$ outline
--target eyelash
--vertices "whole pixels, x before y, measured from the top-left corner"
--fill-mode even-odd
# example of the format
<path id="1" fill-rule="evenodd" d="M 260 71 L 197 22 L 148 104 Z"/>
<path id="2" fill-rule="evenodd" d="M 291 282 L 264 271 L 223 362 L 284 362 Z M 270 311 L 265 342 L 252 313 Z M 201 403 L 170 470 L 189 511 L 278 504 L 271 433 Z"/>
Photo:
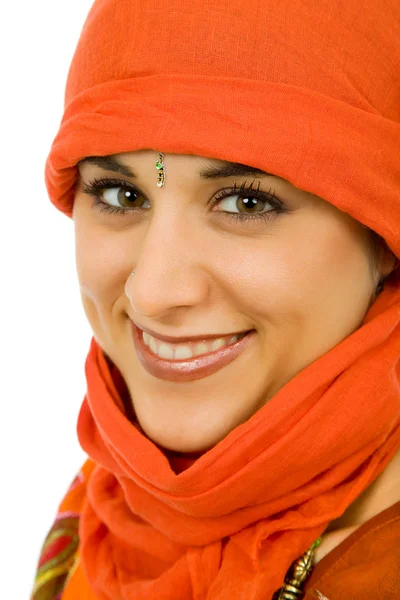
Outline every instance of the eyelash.
<path id="1" fill-rule="evenodd" d="M 212 202 L 214 206 L 225 198 L 235 195 L 244 198 L 250 195 L 259 200 L 268 203 L 274 208 L 270 211 L 254 213 L 236 213 L 225 211 L 216 211 L 240 221 L 261 220 L 267 220 L 271 218 L 272 214 L 287 212 L 287 210 L 281 201 L 275 196 L 275 192 L 259 190 L 260 182 L 258 182 L 258 187 L 253 189 L 254 182 L 248 185 L 244 181 L 238 188 L 235 182 L 233 187 L 224 189 L 217 193 Z M 126 209 L 112 206 L 100 199 L 99 195 L 106 190 L 117 187 L 138 194 L 142 194 L 139 189 L 123 180 L 104 178 L 90 180 L 89 182 L 82 185 L 82 192 L 94 198 L 92 208 L 100 212 L 124 217 L 133 212 L 136 212 L 140 208 L 128 208 Z"/>

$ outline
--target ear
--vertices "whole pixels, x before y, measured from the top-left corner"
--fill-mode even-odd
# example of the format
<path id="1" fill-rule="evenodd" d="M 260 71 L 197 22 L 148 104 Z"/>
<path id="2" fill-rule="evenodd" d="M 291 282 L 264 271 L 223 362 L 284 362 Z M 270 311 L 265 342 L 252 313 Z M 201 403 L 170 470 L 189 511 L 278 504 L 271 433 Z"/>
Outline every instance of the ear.
<path id="1" fill-rule="evenodd" d="M 388 277 L 396 268 L 400 266 L 400 262 L 399 260 L 390 249 L 383 239 L 379 246 L 378 256 L 378 260 L 377 264 L 381 277 L 384 278 Z"/>

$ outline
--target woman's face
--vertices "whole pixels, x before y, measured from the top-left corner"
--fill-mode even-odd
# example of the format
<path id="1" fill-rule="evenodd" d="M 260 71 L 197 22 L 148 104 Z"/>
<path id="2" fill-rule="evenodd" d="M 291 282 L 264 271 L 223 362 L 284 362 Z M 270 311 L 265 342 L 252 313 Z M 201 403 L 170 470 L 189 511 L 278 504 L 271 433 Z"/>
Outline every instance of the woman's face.
<path id="1" fill-rule="evenodd" d="M 193 452 L 209 448 L 250 417 L 297 374 L 358 328 L 373 299 L 379 272 L 372 269 L 369 230 L 322 199 L 272 175 L 239 171 L 220 161 L 193 156 L 167 154 L 164 158 L 165 187 L 157 187 L 156 153 L 148 150 L 122 154 L 103 161 L 95 160 L 82 161 L 74 206 L 77 269 L 84 309 L 97 340 L 122 373 L 130 393 L 138 421 L 148 436 L 163 447 L 183 452 Z M 113 208 L 123 208 L 124 213 L 104 212 L 105 205 L 93 206 L 95 196 Z M 95 179 L 100 191 L 87 189 Z M 154 334 L 143 341 L 142 331 Z M 244 338 L 230 338 L 250 331 Z"/>

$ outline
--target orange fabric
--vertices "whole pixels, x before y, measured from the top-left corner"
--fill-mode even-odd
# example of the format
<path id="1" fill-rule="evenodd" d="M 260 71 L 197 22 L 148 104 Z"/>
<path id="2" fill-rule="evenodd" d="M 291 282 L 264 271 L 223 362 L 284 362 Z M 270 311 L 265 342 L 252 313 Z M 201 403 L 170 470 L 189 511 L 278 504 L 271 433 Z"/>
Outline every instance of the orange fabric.
<path id="1" fill-rule="evenodd" d="M 363 525 L 319 562 L 305 586 L 305 600 L 314 600 L 319 598 L 317 590 L 329 600 L 378 600 L 400 600 L 400 564 L 398 559 L 400 546 L 400 501 Z M 81 469 L 82 479 L 72 492 L 68 492 L 60 506 L 59 512 L 72 511 L 81 512 L 86 495 L 87 483 L 95 465 L 89 459 Z M 77 566 L 70 575 L 63 596 L 63 600 L 93 600 L 95 597 L 90 589 L 78 555 Z"/>
<path id="2" fill-rule="evenodd" d="M 305 587 L 306 594 L 304 600 L 318 599 L 317 590 L 330 600 L 400 600 L 400 502 L 399 502 L 375 517 L 361 527 L 322 560 L 314 569 L 312 574 Z"/>
<path id="3" fill-rule="evenodd" d="M 397 151 L 400 146 L 399 58 L 400 5 L 396 2 L 360 1 L 294 0 L 266 4 L 264 0 L 170 0 L 97 0 L 89 15 L 68 75 L 64 116 L 46 165 L 46 181 L 52 203 L 71 217 L 78 162 L 82 157 L 151 148 L 164 152 L 195 154 L 248 164 L 282 176 L 297 186 L 317 194 L 379 233 L 400 258 L 400 174 Z M 93 338 L 86 364 L 88 391 L 79 416 L 78 434 L 81 445 L 97 465 L 90 478 L 80 526 L 79 596 L 102 600 L 182 599 L 199 600 L 266 600 L 281 585 L 288 566 L 383 470 L 400 445 L 400 288 L 398 276 L 391 279 L 357 331 L 290 381 L 267 405 L 208 452 L 177 475 L 166 456 L 129 421 L 104 353 Z"/>
<path id="4" fill-rule="evenodd" d="M 400 72 L 398 68 L 400 9 L 396 0 L 386 0 L 384 10 L 379 0 L 351 0 L 345 3 L 338 0 L 285 0 L 266 4 L 264 0 L 171 0 L 165 3 L 157 0 L 98 0 L 93 6 L 83 30 L 70 70 L 65 95 L 65 111 L 46 166 L 46 180 L 51 201 L 71 217 L 77 162 L 88 155 L 102 155 L 147 148 L 165 152 L 194 154 L 252 165 L 285 178 L 295 185 L 320 196 L 381 234 L 399 257 L 400 251 L 398 190 L 400 185 L 398 162 L 400 106 L 398 95 Z"/>
<path id="5" fill-rule="evenodd" d="M 197 598 L 241 598 L 268 599 L 279 586 L 290 563 L 307 548 L 331 520 L 339 516 L 384 467 L 399 445 L 399 390 L 398 375 L 399 355 L 399 292 L 381 297 L 381 313 L 376 302 L 373 317 L 359 330 L 296 377 L 251 419 L 177 476 L 164 454 L 125 417 L 120 398 L 103 352 L 93 338 L 86 364 L 88 391 L 79 416 L 78 435 L 82 447 L 97 464 L 90 478 L 80 526 L 82 572 L 79 581 L 88 580 L 93 599 Z M 398 302 L 389 306 L 394 296 Z"/>
<path id="6" fill-rule="evenodd" d="M 322 600 L 318 592 L 330 600 L 378 600 L 400 600 L 400 564 L 398 559 L 400 546 L 400 501 L 363 525 L 332 551 L 314 568 L 311 576 L 304 588 L 305 596 L 304 600 Z M 73 512 L 81 513 L 86 498 L 87 484 L 96 464 L 89 459 L 83 466 L 72 488 L 68 492 L 60 505 L 58 514 Z M 66 600 L 93 600 L 95 597 L 89 587 L 79 556 L 77 555 L 74 567 L 69 575 L 62 598 Z"/>

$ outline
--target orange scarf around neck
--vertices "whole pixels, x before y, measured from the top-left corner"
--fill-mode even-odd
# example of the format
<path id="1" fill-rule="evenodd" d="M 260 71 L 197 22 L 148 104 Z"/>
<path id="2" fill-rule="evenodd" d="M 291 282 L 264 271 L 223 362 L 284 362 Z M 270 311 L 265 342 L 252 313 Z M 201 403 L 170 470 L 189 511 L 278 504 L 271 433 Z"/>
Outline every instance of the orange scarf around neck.
<path id="1" fill-rule="evenodd" d="M 52 203 L 71 218 L 79 160 L 88 156 L 103 156 L 143 149 L 216 158 L 254 166 L 280 176 L 300 188 L 319 196 L 381 235 L 400 258 L 399 86 L 400 8 L 397 2 L 363 1 L 361 13 L 359 1 L 297 0 L 268 3 L 263 0 L 170 0 L 96 0 L 88 16 L 69 72 L 63 118 L 46 164 L 46 183 Z M 182 470 L 175 467 L 173 459 L 147 439 L 126 412 L 126 398 L 116 384 L 118 374 L 93 338 L 86 364 L 88 390 L 78 420 L 79 442 L 95 464 L 88 482 L 79 528 L 79 563 L 69 581 L 62 600 L 269 600 L 281 584 L 291 562 L 305 551 L 333 519 L 339 516 L 383 470 L 400 445 L 400 284 L 398 275 L 388 282 L 359 329 L 292 379 L 254 416 Z"/>
<path id="2" fill-rule="evenodd" d="M 371 309 L 361 328 L 294 378 L 266 405 L 247 422 L 234 430 L 220 443 L 177 475 L 165 454 L 143 435 L 135 424 L 127 420 L 118 386 L 119 371 L 110 368 L 104 353 L 93 338 L 86 364 L 88 390 L 78 420 L 78 440 L 96 465 L 89 479 L 80 525 L 80 562 L 67 587 L 63 600 L 72 600 L 78 597 L 90 600 L 146 600 L 150 598 L 212 600 L 266 600 L 281 586 L 287 568 L 324 530 L 380 473 L 394 454 L 400 442 L 399 352 L 400 344 L 400 289 L 387 290 Z"/>

